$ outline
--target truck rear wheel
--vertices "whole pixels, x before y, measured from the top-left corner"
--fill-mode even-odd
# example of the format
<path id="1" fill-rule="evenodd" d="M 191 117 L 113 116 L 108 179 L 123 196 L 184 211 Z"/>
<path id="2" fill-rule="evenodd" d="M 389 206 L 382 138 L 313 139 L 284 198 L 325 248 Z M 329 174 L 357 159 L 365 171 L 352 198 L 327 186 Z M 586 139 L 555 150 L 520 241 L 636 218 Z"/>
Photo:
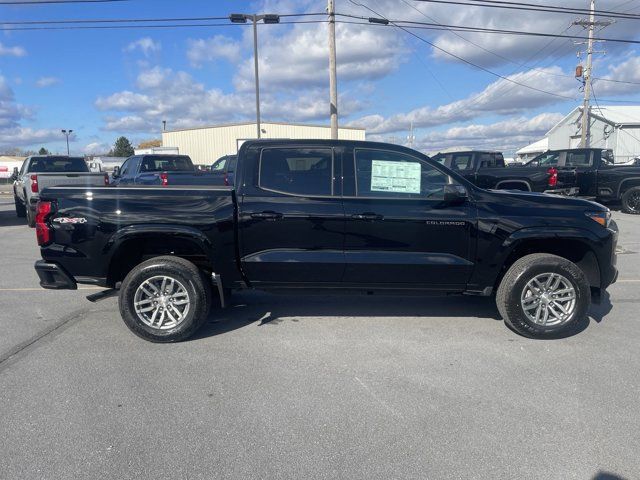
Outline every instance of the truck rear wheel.
<path id="1" fill-rule="evenodd" d="M 206 321 L 211 304 L 211 284 L 200 270 L 192 263 L 179 257 L 169 256 L 159 256 L 141 263 L 131 270 L 122 283 L 119 296 L 119 306 L 121 315 L 128 328 L 134 333 L 145 340 L 162 343 L 185 340 L 196 332 Z"/>
<path id="2" fill-rule="evenodd" d="M 633 214 L 640 214 L 640 187 L 633 187 L 624 192 L 621 198 L 622 210 L 624 213 Z"/>
<path id="3" fill-rule="evenodd" d="M 20 218 L 24 218 L 26 215 L 26 209 L 25 207 L 19 199 L 14 195 L 14 199 L 16 215 Z"/>
<path id="4" fill-rule="evenodd" d="M 29 227 L 34 228 L 35 226 L 35 214 L 34 210 L 27 206 L 26 208 L 25 206 L 27 223 Z"/>
<path id="5" fill-rule="evenodd" d="M 549 338 L 568 332 L 585 319 L 591 300 L 590 288 L 586 277 L 580 268 L 572 262 L 564 258 L 548 254 L 532 254 L 519 259 L 512 265 L 503 278 L 497 291 L 496 302 L 498 309 L 506 324 L 521 335 L 534 338 Z"/>

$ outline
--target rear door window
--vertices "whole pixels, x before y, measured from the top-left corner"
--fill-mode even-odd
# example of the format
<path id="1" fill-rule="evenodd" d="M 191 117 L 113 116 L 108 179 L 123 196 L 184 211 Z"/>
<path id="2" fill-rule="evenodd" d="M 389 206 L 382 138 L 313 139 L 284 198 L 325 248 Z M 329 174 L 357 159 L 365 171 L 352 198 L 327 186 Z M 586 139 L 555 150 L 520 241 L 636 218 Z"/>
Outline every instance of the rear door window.
<path id="1" fill-rule="evenodd" d="M 259 166 L 259 186 L 263 189 L 284 193 L 306 196 L 329 196 L 333 194 L 333 160 L 332 149 L 328 148 L 266 148 L 262 150 Z"/>
<path id="2" fill-rule="evenodd" d="M 525 165 L 527 166 L 557 166 L 559 161 L 560 153 L 558 152 L 548 152 L 535 158 Z"/>
<path id="3" fill-rule="evenodd" d="M 379 197 L 429 199 L 440 200 L 444 199 L 444 185 L 450 183 L 450 177 L 428 163 L 415 157 L 398 152 L 369 149 L 356 149 L 355 154 L 356 186 L 356 196 L 361 197 Z"/>
<path id="4" fill-rule="evenodd" d="M 565 163 L 565 166 L 570 167 L 587 167 L 591 165 L 591 151 L 579 151 L 577 152 L 567 152 Z"/>
<path id="5" fill-rule="evenodd" d="M 451 168 L 454 170 L 467 170 L 472 168 L 472 154 L 454 154 L 452 157 Z"/>

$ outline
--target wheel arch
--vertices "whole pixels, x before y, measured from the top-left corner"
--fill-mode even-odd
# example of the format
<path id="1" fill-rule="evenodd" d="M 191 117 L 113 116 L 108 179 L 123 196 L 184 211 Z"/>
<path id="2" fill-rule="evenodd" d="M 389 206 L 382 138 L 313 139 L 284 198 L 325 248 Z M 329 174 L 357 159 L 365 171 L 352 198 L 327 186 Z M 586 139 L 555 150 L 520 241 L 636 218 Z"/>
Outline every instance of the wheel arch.
<path id="1" fill-rule="evenodd" d="M 522 190 L 525 191 L 532 191 L 531 185 L 528 181 L 522 180 L 512 179 L 514 180 L 505 180 L 499 181 L 496 185 L 495 189 L 503 189 L 502 185 L 505 184 L 518 184 L 526 186 L 527 190 Z"/>
<path id="2" fill-rule="evenodd" d="M 541 234 L 540 230 L 534 231 L 517 231 L 502 244 L 506 249 L 506 254 L 494 287 L 497 288 L 508 269 L 519 259 L 527 255 L 535 253 L 544 253 L 556 255 L 575 263 L 584 273 L 590 286 L 596 289 L 600 288 L 601 282 L 600 268 L 596 254 L 590 243 L 598 241 L 597 237 L 587 230 L 575 229 L 563 230 L 559 229 L 549 231 Z"/>
<path id="3" fill-rule="evenodd" d="M 133 226 L 122 229 L 106 244 L 103 253 L 109 257 L 106 284 L 113 287 L 122 280 L 137 264 L 154 257 L 169 255 L 186 259 L 193 263 L 202 270 L 213 271 L 214 267 L 213 256 L 213 246 L 208 238 L 200 231 L 191 227 L 164 225 L 160 231 L 157 225 L 150 226 Z"/>
<path id="4" fill-rule="evenodd" d="M 618 190 L 618 198 L 620 198 L 625 192 L 631 188 L 640 186 L 640 177 L 630 177 L 632 178 L 627 178 L 621 181 Z"/>

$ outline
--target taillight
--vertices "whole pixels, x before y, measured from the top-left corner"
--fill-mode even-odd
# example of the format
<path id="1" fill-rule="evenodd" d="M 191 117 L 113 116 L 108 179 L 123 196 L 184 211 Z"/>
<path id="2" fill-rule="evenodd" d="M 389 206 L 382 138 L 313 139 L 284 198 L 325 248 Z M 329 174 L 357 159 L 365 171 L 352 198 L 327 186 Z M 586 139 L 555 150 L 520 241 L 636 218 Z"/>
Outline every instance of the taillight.
<path id="1" fill-rule="evenodd" d="M 548 169 L 547 174 L 549 175 L 548 182 L 548 186 L 551 187 L 556 187 L 558 182 L 558 172 L 557 168 L 553 167 L 552 167 Z"/>
<path id="2" fill-rule="evenodd" d="M 44 246 L 51 242 L 52 238 L 51 231 L 46 222 L 48 217 L 50 216 L 53 211 L 53 206 L 51 201 L 38 201 L 36 208 L 35 225 L 37 239 L 39 246 Z"/>
<path id="3" fill-rule="evenodd" d="M 39 190 L 38 181 L 37 175 L 32 175 L 30 176 L 31 184 L 31 191 L 34 193 L 38 193 Z"/>
<path id="4" fill-rule="evenodd" d="M 104 185 L 107 186 L 109 185 L 109 178 L 108 174 L 104 174 Z"/>
<path id="5" fill-rule="evenodd" d="M 169 184 L 168 181 L 168 174 L 163 172 L 164 173 L 160 173 L 161 184 L 162 186 L 166 186 Z"/>

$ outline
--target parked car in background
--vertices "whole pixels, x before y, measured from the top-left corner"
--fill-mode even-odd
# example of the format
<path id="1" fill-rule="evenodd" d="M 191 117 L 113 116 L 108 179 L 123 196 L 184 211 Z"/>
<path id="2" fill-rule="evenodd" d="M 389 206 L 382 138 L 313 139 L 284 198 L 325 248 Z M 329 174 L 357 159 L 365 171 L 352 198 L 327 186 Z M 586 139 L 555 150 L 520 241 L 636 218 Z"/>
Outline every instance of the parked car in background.
<path id="1" fill-rule="evenodd" d="M 516 190 L 542 192 L 555 188 L 553 173 L 550 169 L 545 167 L 524 169 L 516 165 L 507 168 L 503 155 L 499 152 L 493 151 L 462 151 L 437 154 L 434 159 L 449 168 L 457 172 L 479 187 L 489 189 Z"/>
<path id="2" fill-rule="evenodd" d="M 590 304 L 616 279 L 617 228 L 607 208 L 594 202 L 568 197 L 480 189 L 456 172 L 413 150 L 392 144 L 338 140 L 251 140 L 244 143 L 238 154 L 234 186 L 97 188 L 82 192 L 61 186 L 45 190 L 38 205 L 37 237 L 43 259 L 35 267 L 44 288 L 75 289 L 80 282 L 119 289 L 119 308 L 126 325 L 138 336 L 154 342 L 178 341 L 189 337 L 206 322 L 214 289 L 224 307 L 232 289 L 394 292 L 412 292 L 495 296 L 498 309 L 507 324 L 522 335 L 547 338 L 575 329 L 584 319 Z"/>
<path id="3" fill-rule="evenodd" d="M 119 167 L 115 167 L 112 176 L 112 184 L 117 185 L 160 185 L 164 186 L 171 185 L 211 185 L 213 181 L 208 172 L 201 172 L 193 164 L 190 157 L 186 155 L 156 154 L 149 155 L 135 155 L 129 158 Z"/>
<path id="4" fill-rule="evenodd" d="M 594 199 L 600 202 L 605 203 L 620 201 L 624 212 L 632 214 L 640 214 L 640 167 L 638 163 L 630 164 L 615 164 L 613 151 L 609 149 L 589 148 L 585 149 L 565 149 L 548 151 L 531 160 L 521 168 L 548 168 L 555 172 L 557 177 L 556 186 L 551 193 L 568 193 Z"/>
<path id="5" fill-rule="evenodd" d="M 234 180 L 234 175 L 237 163 L 237 155 L 226 155 L 221 157 L 212 164 L 210 170 L 215 179 L 215 184 L 225 185 L 228 186 L 233 184 Z"/>
<path id="6" fill-rule="evenodd" d="M 83 157 L 55 156 L 31 156 L 26 159 L 19 170 L 15 168 L 13 174 L 13 190 L 16 213 L 18 217 L 26 217 L 29 226 L 33 227 L 35 223 L 35 209 L 41 190 L 49 186 L 64 185 L 84 186 L 88 187 L 95 186 L 104 186 L 108 184 L 109 180 L 107 175 L 103 173 L 91 173 Z"/>

